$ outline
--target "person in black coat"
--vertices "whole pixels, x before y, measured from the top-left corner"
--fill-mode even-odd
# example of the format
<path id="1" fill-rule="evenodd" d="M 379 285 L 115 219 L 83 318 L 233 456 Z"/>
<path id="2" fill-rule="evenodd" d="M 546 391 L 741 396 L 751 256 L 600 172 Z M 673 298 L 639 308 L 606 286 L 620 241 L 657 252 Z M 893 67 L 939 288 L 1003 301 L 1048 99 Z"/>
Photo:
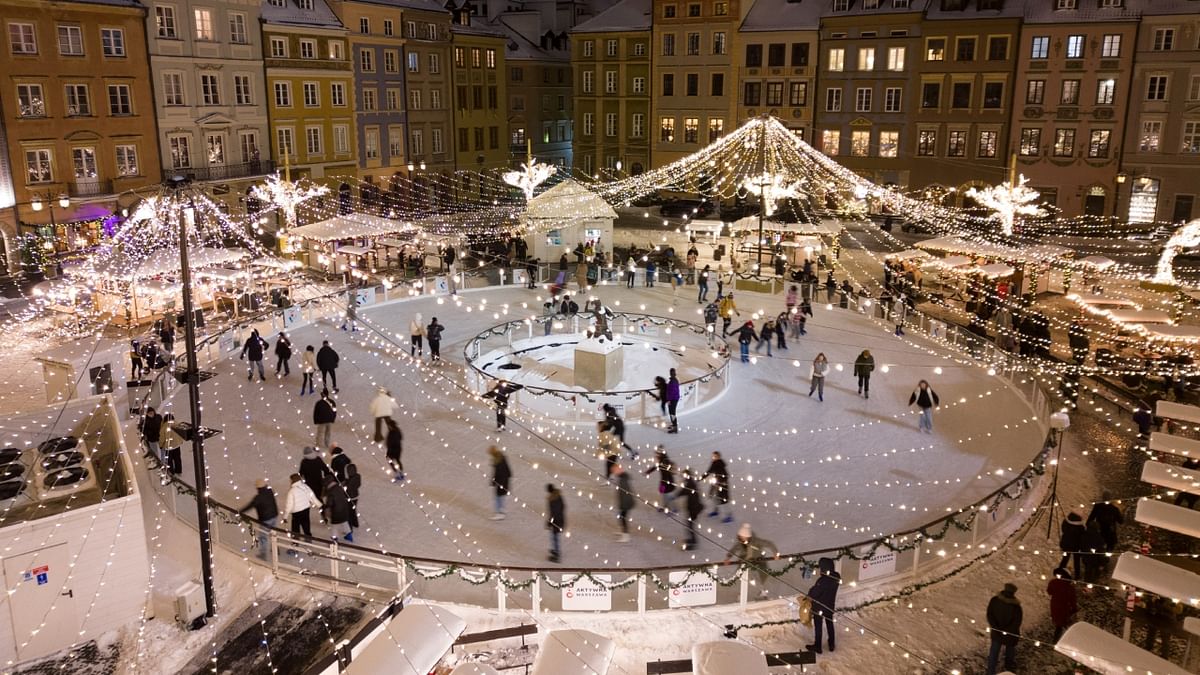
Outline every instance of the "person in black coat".
<path id="1" fill-rule="evenodd" d="M 357 510 L 357 504 L 361 488 L 362 478 L 357 469 L 357 466 L 352 462 L 345 465 L 345 478 L 342 482 L 343 487 L 349 500 L 351 509 L 349 524 L 352 529 L 357 529 L 359 525 Z"/>
<path id="2" fill-rule="evenodd" d="M 299 466 L 298 472 L 317 498 L 323 500 L 323 496 L 326 479 L 333 476 L 332 472 L 314 447 L 308 446 L 303 449 L 303 457 Z"/>
<path id="3" fill-rule="evenodd" d="M 440 360 L 440 343 L 444 329 L 444 325 L 440 324 L 437 318 L 433 317 L 426 329 L 426 338 L 429 344 L 431 355 L 431 361 L 436 361 Z"/>
<path id="4" fill-rule="evenodd" d="M 336 420 L 337 405 L 330 396 L 328 389 L 323 389 L 319 400 L 314 404 L 313 415 L 313 421 L 315 428 L 314 442 L 317 447 L 330 447 L 332 426 Z"/>
<path id="5" fill-rule="evenodd" d="M 1073 576 L 1078 579 L 1082 577 L 1081 568 L 1082 558 L 1081 551 L 1083 551 L 1086 530 L 1082 516 L 1072 511 L 1061 524 L 1060 549 L 1063 553 L 1063 557 L 1058 566 L 1065 567 L 1068 561 L 1073 559 Z"/>
<path id="6" fill-rule="evenodd" d="M 346 467 L 352 462 L 341 447 L 335 444 L 331 449 L 331 454 L 330 467 L 339 482 L 343 484 L 346 480 Z"/>
<path id="7" fill-rule="evenodd" d="M 274 352 L 277 358 L 276 376 L 282 371 L 285 377 L 290 374 L 290 359 L 292 356 L 292 344 L 286 333 L 281 332 L 278 337 L 275 344 Z"/>
<path id="8" fill-rule="evenodd" d="M 606 403 L 601 407 L 604 413 L 605 419 L 608 423 L 608 428 L 611 433 L 619 439 L 621 445 L 629 452 L 631 459 L 636 460 L 640 454 L 625 441 L 625 423 L 611 404 Z"/>
<path id="9" fill-rule="evenodd" d="M 812 607 L 814 626 L 814 643 L 806 646 L 806 650 L 822 654 L 822 628 L 826 628 L 828 635 L 828 648 L 832 653 L 835 649 L 835 634 L 833 616 L 837 594 L 841 581 L 840 574 L 835 570 L 834 561 L 829 558 L 823 557 L 818 560 L 818 567 L 819 577 L 810 589 L 807 595 L 812 603 Z"/>
<path id="10" fill-rule="evenodd" d="M 405 481 L 405 475 L 402 461 L 403 435 L 395 420 L 389 417 L 385 419 L 387 433 L 385 438 L 386 456 L 393 474 L 392 483 L 399 483 Z"/>
<path id="11" fill-rule="evenodd" d="M 1106 567 L 1106 543 L 1099 520 L 1091 520 L 1086 524 L 1083 543 L 1083 561 L 1085 574 L 1083 580 L 1089 582 L 1094 582 L 1098 580 Z"/>
<path id="12" fill-rule="evenodd" d="M 560 545 L 560 536 L 565 530 L 566 525 L 565 510 L 565 503 L 561 493 L 554 484 L 546 484 L 548 510 L 547 527 L 550 533 L 550 544 L 549 561 L 555 563 L 559 562 L 561 554 Z"/>
<path id="13" fill-rule="evenodd" d="M 254 329 L 244 345 L 239 358 L 248 360 L 248 381 L 252 381 L 254 370 L 257 368 L 261 381 L 265 381 L 265 375 L 263 363 L 264 354 L 269 345 L 269 343 L 259 335 L 257 329 Z"/>
<path id="14" fill-rule="evenodd" d="M 494 511 L 491 520 L 502 520 L 506 517 L 504 509 L 505 498 L 509 495 L 512 472 L 505 455 L 500 449 L 493 445 L 489 447 L 488 451 L 493 470 L 492 484 L 495 492 Z"/>
<path id="15" fill-rule="evenodd" d="M 1101 497 L 1101 501 L 1094 505 L 1087 519 L 1088 526 L 1093 522 L 1099 522 L 1100 528 L 1105 544 L 1105 550 L 1112 553 L 1116 548 L 1118 537 L 1117 526 L 1123 523 L 1123 516 L 1119 507 L 1112 503 L 1111 493 L 1104 491 Z"/>
<path id="16" fill-rule="evenodd" d="M 483 394 L 483 398 L 489 398 L 495 400 L 497 431 L 504 430 L 506 423 L 506 411 L 510 395 L 518 390 L 523 388 L 522 385 L 511 383 L 503 378 L 496 383 L 491 390 Z"/>
<path id="17" fill-rule="evenodd" d="M 144 456 L 161 462 L 163 458 L 160 455 L 159 443 L 163 421 L 163 417 L 159 415 L 154 407 L 147 406 L 145 414 L 139 422 L 139 429 L 146 448 Z"/>
<path id="18" fill-rule="evenodd" d="M 322 374 L 323 386 L 328 388 L 330 379 L 332 382 L 332 389 L 336 394 L 338 390 L 336 376 L 336 370 L 339 364 L 340 358 L 337 352 L 332 348 L 327 340 L 322 342 L 322 347 L 318 350 L 316 358 L 318 368 Z"/>
<path id="19" fill-rule="evenodd" d="M 730 500 L 729 494 L 729 477 L 727 469 L 720 452 L 714 450 L 710 465 L 700 480 L 702 481 L 709 480 L 712 485 L 709 495 L 715 500 L 712 510 L 707 516 L 716 517 L 720 515 L 723 506 L 726 510 L 726 515 L 722 522 L 727 523 L 733 522 L 732 512 L 728 505 Z"/>
<path id="20" fill-rule="evenodd" d="M 330 526 L 331 536 L 335 541 L 340 538 L 348 542 L 353 542 L 353 533 L 350 525 L 351 507 L 349 499 L 344 489 L 333 475 L 326 478 L 323 514 Z"/>
<path id="21" fill-rule="evenodd" d="M 264 526 L 258 532 L 257 537 L 259 549 L 258 557 L 264 560 L 269 560 L 269 542 L 268 531 L 276 525 L 278 519 L 279 511 L 275 494 L 264 479 L 257 479 L 256 484 L 256 494 L 248 503 L 238 511 L 241 515 L 252 509 L 256 511 L 256 519 Z"/>
<path id="22" fill-rule="evenodd" d="M 1005 670 L 1016 672 L 1015 652 L 1019 639 L 1023 615 L 1021 604 L 1015 597 L 1018 588 L 1013 584 L 1006 583 L 1003 590 L 990 600 L 987 608 L 986 615 L 991 637 L 991 644 L 987 664 L 987 675 L 996 674 L 1001 645 L 1005 648 Z"/>
<path id="23" fill-rule="evenodd" d="M 684 479 L 680 492 L 686 501 L 687 523 L 687 539 L 684 549 L 688 551 L 695 550 L 697 544 L 696 521 L 705 509 L 700 494 L 699 486 L 690 469 L 684 469 L 683 473 Z"/>

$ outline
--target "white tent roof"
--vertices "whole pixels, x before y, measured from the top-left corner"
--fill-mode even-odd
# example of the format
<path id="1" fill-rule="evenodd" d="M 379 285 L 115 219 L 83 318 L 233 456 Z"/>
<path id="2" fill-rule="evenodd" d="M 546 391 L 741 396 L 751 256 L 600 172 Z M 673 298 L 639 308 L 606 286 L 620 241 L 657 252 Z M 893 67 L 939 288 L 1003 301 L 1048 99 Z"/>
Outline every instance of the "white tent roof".
<path id="1" fill-rule="evenodd" d="M 1200 341 L 1200 326 L 1190 325 L 1176 325 L 1148 324 L 1140 326 L 1139 331 L 1149 339 L 1160 342 L 1192 344 Z"/>
<path id="2" fill-rule="evenodd" d="M 1023 261 L 1037 261 L 1058 259 L 1070 254 L 1072 250 L 1061 246 L 1042 244 L 1019 248 L 991 242 L 972 240 L 957 236 L 948 235 L 919 242 L 914 246 L 921 249 L 946 253 L 999 258 Z"/>
<path id="3" fill-rule="evenodd" d="M 945 268 L 950 269 L 967 266 L 972 264 L 972 259 L 961 255 L 952 255 L 944 258 L 934 258 L 927 261 L 924 266 L 935 268 Z"/>
<path id="4" fill-rule="evenodd" d="M 1130 299 L 1104 295 L 1080 293 L 1072 293 L 1067 296 L 1067 298 L 1079 304 L 1086 306 L 1108 306 L 1117 307 L 1136 308 L 1140 305 Z"/>
<path id="5" fill-rule="evenodd" d="M 247 250 L 240 248 L 222 248 L 208 247 L 194 248 L 188 247 L 189 267 L 193 269 L 226 265 L 243 259 L 251 255 Z M 165 274 L 174 274 L 179 272 L 180 266 L 179 248 L 157 250 L 140 263 L 132 274 L 127 275 L 127 278 L 145 278 Z"/>
<path id="6" fill-rule="evenodd" d="M 427 675 L 438 663 L 465 629 L 466 623 L 462 618 L 441 607 L 428 605 L 411 605 L 403 608 L 354 658 L 345 672 L 354 675 Z"/>
<path id="7" fill-rule="evenodd" d="M 1115 261 L 1105 256 L 1094 255 L 1090 255 L 1079 260 L 1079 263 L 1101 270 L 1108 268 L 1115 264 Z"/>
<path id="8" fill-rule="evenodd" d="M 928 252 L 915 249 L 908 249 L 899 252 L 887 254 L 883 257 L 887 260 L 898 261 L 903 261 L 913 259 L 927 259 L 932 256 Z"/>
<path id="9" fill-rule="evenodd" d="M 1181 467 L 1152 460 L 1147 460 L 1143 465 L 1141 481 L 1173 490 L 1200 492 L 1200 474 L 1197 470 L 1183 469 Z"/>
<path id="10" fill-rule="evenodd" d="M 834 221 L 815 223 L 785 223 L 763 220 L 763 231 L 780 232 L 785 232 L 805 235 L 832 236 L 839 234 L 844 228 L 840 222 Z M 758 215 L 744 217 L 734 222 L 732 226 L 733 230 L 746 230 L 757 231 L 759 226 Z"/>
<path id="11" fill-rule="evenodd" d="M 602 197 L 573 180 L 567 179 L 536 196 L 527 203 L 523 216 L 528 219 L 539 219 L 564 221 L 579 219 L 617 219 L 617 213 Z"/>
<path id="12" fill-rule="evenodd" d="M 1155 415 L 1174 420 L 1180 420 L 1200 424 L 1200 406 L 1196 406 L 1165 400 L 1158 400 L 1155 405 Z"/>
<path id="13" fill-rule="evenodd" d="M 1164 452 L 1184 457 L 1196 458 L 1200 456 L 1200 440 L 1196 440 L 1161 432 L 1151 432 L 1149 444 L 1149 449 L 1154 452 Z"/>
<path id="14" fill-rule="evenodd" d="M 1171 323 L 1171 316 L 1164 311 L 1158 310 L 1109 309 L 1103 312 L 1111 319 L 1120 323 L 1132 323 L 1145 324 L 1149 323 L 1158 324 L 1167 324 Z"/>
<path id="15" fill-rule="evenodd" d="M 1131 673 L 1161 675 L 1186 675 L 1187 670 L 1140 648 L 1087 622 L 1078 622 L 1069 627 L 1055 646 L 1056 651 L 1104 675 L 1127 675 Z"/>
<path id="16" fill-rule="evenodd" d="M 1121 553 L 1112 575 L 1113 579 L 1161 597 L 1186 603 L 1194 607 L 1200 605 L 1200 576 L 1180 567 L 1132 552 Z"/>
<path id="17" fill-rule="evenodd" d="M 1144 524 L 1181 533 L 1193 537 L 1200 538 L 1200 512 L 1192 509 L 1153 499 L 1143 499 L 1138 504 L 1135 519 Z M 1200 576 L 1196 576 L 1197 583 L 1200 584 Z M 1200 588 L 1196 594 L 1200 597 Z"/>
<path id="18" fill-rule="evenodd" d="M 586 630 L 569 629 L 551 631 L 546 634 L 532 669 L 532 675 L 605 675 L 609 669 L 615 652 L 615 643 L 609 639 Z"/>
<path id="19" fill-rule="evenodd" d="M 761 650 L 745 643 L 730 641 L 696 643 L 692 649 L 692 672 L 696 675 L 727 675 L 733 673 L 740 675 L 769 675 L 765 656 Z"/>
<path id="20" fill-rule="evenodd" d="M 311 224 L 293 228 L 287 232 L 289 236 L 318 241 L 328 241 L 344 239 L 390 235 L 411 230 L 415 227 L 409 222 L 390 219 L 363 213 L 355 213 L 331 218 Z"/>
<path id="21" fill-rule="evenodd" d="M 724 230 L 727 224 L 719 220 L 697 219 L 693 220 L 685 221 L 683 225 L 684 230 L 699 233 L 720 235 Z"/>
<path id="22" fill-rule="evenodd" d="M 990 278 L 1001 278 L 1013 274 L 1015 269 L 1007 265 L 999 263 L 992 263 L 979 266 L 974 270 Z"/>
<path id="23" fill-rule="evenodd" d="M 499 675 L 499 671 L 489 665 L 482 663 L 469 662 L 461 664 L 451 671 L 449 675 Z"/>

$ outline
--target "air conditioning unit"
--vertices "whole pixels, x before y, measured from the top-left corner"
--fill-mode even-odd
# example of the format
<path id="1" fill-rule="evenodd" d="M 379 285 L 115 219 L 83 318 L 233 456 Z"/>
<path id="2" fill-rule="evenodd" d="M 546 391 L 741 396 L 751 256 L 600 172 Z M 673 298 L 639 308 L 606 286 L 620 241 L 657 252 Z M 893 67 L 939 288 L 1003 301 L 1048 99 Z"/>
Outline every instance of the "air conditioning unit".
<path id="1" fill-rule="evenodd" d="M 197 582 L 189 581 L 176 590 L 175 609 L 175 618 L 186 630 L 194 630 L 204 625 L 204 618 L 207 608 L 203 589 Z"/>

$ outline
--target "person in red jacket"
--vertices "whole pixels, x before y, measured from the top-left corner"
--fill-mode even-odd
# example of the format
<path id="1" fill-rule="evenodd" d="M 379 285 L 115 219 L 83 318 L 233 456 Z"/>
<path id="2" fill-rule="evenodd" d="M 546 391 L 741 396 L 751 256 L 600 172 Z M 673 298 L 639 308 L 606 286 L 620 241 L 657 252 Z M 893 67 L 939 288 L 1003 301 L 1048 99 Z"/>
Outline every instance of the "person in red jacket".
<path id="1" fill-rule="evenodd" d="M 1046 589 L 1050 599 L 1050 612 L 1055 631 L 1053 640 L 1057 641 L 1064 631 L 1073 621 L 1078 608 L 1076 591 L 1070 574 L 1063 566 L 1054 570 L 1054 578 L 1050 580 Z"/>

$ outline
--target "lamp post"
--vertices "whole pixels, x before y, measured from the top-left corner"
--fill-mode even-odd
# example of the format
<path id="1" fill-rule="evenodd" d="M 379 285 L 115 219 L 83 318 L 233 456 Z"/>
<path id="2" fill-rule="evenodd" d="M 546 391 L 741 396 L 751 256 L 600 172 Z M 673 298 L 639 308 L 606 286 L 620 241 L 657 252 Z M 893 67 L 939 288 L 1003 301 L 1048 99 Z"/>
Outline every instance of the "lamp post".
<path id="1" fill-rule="evenodd" d="M 1054 512 L 1058 506 L 1057 495 L 1057 485 L 1061 460 L 1062 448 L 1064 440 L 1064 432 L 1070 427 L 1070 419 L 1068 413 L 1060 411 L 1050 415 L 1051 443 L 1057 453 L 1053 462 L 1054 471 L 1048 500 L 1049 508 L 1047 509 L 1048 517 L 1047 537 L 1050 538 L 1055 520 Z"/>
<path id="2" fill-rule="evenodd" d="M 1119 172 L 1116 176 L 1116 187 L 1114 199 L 1113 216 L 1119 219 L 1120 217 L 1120 203 L 1122 187 L 1128 181 L 1128 174 L 1124 172 Z"/>
<path id="3" fill-rule="evenodd" d="M 44 208 L 48 207 L 50 220 L 51 232 L 51 239 L 55 236 L 57 228 L 57 222 L 54 207 L 56 203 L 60 208 L 65 209 L 70 206 L 70 199 L 66 193 L 60 193 L 56 198 L 52 198 L 50 192 L 48 191 L 42 194 L 35 194 L 29 204 L 31 209 L 35 212 L 39 212 Z M 53 242 L 46 242 L 51 248 L 53 251 Z"/>

